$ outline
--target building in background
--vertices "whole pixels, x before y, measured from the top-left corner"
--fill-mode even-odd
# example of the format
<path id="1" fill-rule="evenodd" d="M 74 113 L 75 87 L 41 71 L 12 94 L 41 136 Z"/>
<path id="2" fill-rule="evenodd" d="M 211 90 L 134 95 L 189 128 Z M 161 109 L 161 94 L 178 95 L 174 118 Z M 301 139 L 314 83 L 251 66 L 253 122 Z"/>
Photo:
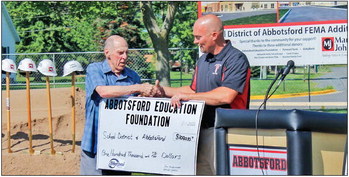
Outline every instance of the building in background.
<path id="1" fill-rule="evenodd" d="M 2 54 L 15 53 L 15 47 L 16 43 L 20 42 L 20 40 L 19 36 L 17 32 L 10 16 L 8 12 L 4 3 L 2 1 L 1 6 L 2 10 L 1 33 L 2 38 L 1 40 Z"/>
<path id="2" fill-rule="evenodd" d="M 207 2 L 204 6 L 204 12 L 237 12 L 250 11 L 257 10 L 272 9 L 276 8 L 276 2 L 247 2 L 229 1 L 224 1 L 220 2 Z"/>
<path id="3" fill-rule="evenodd" d="M 2 17 L 1 24 L 1 59 L 3 59 L 8 58 L 13 60 L 16 62 L 16 60 L 15 55 L 5 55 L 8 54 L 14 54 L 16 50 L 16 43 L 20 43 L 20 39 L 10 16 L 8 12 L 4 3 L 5 2 L 1 2 Z M 15 74 L 11 74 L 11 80 L 15 79 Z M 5 78 L 5 75 L 2 75 L 2 78 Z M 18 67 L 18 62 L 17 64 Z"/>
<path id="4" fill-rule="evenodd" d="M 259 1 L 251 2 L 229 1 L 222 1 L 220 2 L 205 2 L 203 3 L 202 12 L 224 12 L 228 13 L 237 12 L 251 11 L 260 10 L 265 10 L 276 9 L 277 3 L 278 2 L 269 2 Z M 339 1 L 318 2 L 304 1 L 305 2 L 297 1 L 280 1 L 279 3 L 279 7 L 287 7 L 308 6 L 336 6 L 347 5 L 347 2 Z"/>

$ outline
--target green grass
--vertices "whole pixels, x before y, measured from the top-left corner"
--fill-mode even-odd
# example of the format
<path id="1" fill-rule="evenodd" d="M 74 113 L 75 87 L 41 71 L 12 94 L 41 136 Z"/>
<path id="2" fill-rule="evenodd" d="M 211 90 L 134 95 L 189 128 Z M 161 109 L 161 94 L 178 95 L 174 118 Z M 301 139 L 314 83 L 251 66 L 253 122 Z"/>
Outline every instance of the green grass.
<path id="1" fill-rule="evenodd" d="M 190 80 L 185 80 L 181 82 L 182 81 L 178 80 L 171 81 L 171 87 L 177 87 L 186 86 L 191 84 L 192 74 L 193 73 L 188 73 L 182 72 L 182 79 L 188 79 Z M 171 71 L 170 74 L 171 79 L 180 79 L 181 77 L 181 72 L 177 72 Z"/>
<path id="2" fill-rule="evenodd" d="M 278 89 L 274 94 L 276 94 L 301 93 L 308 92 L 308 73 L 307 69 L 302 67 L 298 67 L 295 71 L 295 74 L 290 73 L 283 82 Z M 254 78 L 252 78 L 251 83 L 251 95 L 264 95 L 272 81 L 275 77 L 275 73 L 273 71 L 268 74 L 267 78 L 271 80 L 261 80 Z M 330 72 L 330 66 L 324 65 L 318 67 L 318 73 L 315 73 L 313 68 L 312 70 L 311 68 L 310 79 L 313 79 Z M 332 85 L 327 87 L 322 88 L 317 86 L 318 85 L 314 81 L 310 81 L 310 91 L 320 91 L 324 90 L 333 89 Z M 276 85 L 278 81 L 274 84 Z"/>
<path id="3" fill-rule="evenodd" d="M 307 79 L 308 77 L 307 73 L 306 72 L 304 76 L 304 68 L 300 68 L 296 69 L 296 74 L 289 74 L 283 84 L 281 84 L 279 88 L 274 94 L 299 93 L 306 92 L 308 92 L 308 81 L 303 79 Z M 251 82 L 251 95 L 264 95 L 270 84 L 271 84 L 272 80 L 260 80 L 252 77 Z M 182 73 L 182 78 L 185 79 L 191 79 L 183 81 L 182 86 L 189 85 L 191 84 L 192 74 L 193 73 Z M 333 87 L 331 87 L 319 88 L 315 82 L 311 81 L 310 84 L 310 90 L 313 91 L 320 91 L 329 89 L 333 89 Z M 311 78 L 315 78 L 329 71 L 328 67 L 322 66 L 319 69 L 319 73 L 311 73 Z M 171 79 L 179 79 L 180 77 L 180 72 L 171 72 Z M 172 81 L 171 84 L 172 87 L 180 87 L 180 81 Z M 268 75 L 268 79 L 272 79 L 276 76 L 272 72 Z M 291 79 L 300 79 L 298 80 L 289 80 Z"/>
<path id="4" fill-rule="evenodd" d="M 296 80 L 287 80 L 287 77 L 286 80 L 280 85 L 278 89 L 274 94 L 275 95 L 281 94 L 296 93 L 301 93 L 308 92 L 308 81 Z M 273 80 L 251 80 L 251 95 L 264 95 L 272 81 Z M 323 88 L 320 88 L 316 86 L 317 84 L 313 82 L 310 82 L 310 90 L 313 91 L 320 91 L 329 89 L 333 89 L 333 87 L 331 86 Z M 277 81 L 274 86 L 271 90 L 275 87 L 278 81 Z"/>
<path id="5" fill-rule="evenodd" d="M 230 20 L 224 21 L 223 24 L 226 25 L 237 25 L 254 24 L 260 24 L 273 23 L 277 23 L 276 20 L 276 13 L 272 13 L 270 14 L 258 15 L 254 16 L 246 17 Z M 280 17 L 281 17 L 289 10 L 283 9 L 281 9 L 280 12 Z"/>
<path id="6" fill-rule="evenodd" d="M 62 76 L 58 76 L 54 78 L 55 81 L 58 82 L 62 83 L 63 82 L 71 82 L 71 78 L 72 78 L 71 76 L 61 77 Z M 26 78 L 25 77 L 18 74 L 16 77 L 16 81 L 19 83 L 24 83 L 26 82 Z M 77 77 L 76 80 L 78 82 L 84 82 L 85 80 L 85 78 L 83 77 Z M 41 82 L 46 82 L 46 77 L 39 77 L 41 78 Z M 31 77 L 29 77 L 30 82 L 34 82 L 34 78 L 35 79 L 32 75 Z M 53 79 L 51 76 L 49 79 L 51 84 L 53 81 Z"/>
<path id="7" fill-rule="evenodd" d="M 71 87 L 71 76 L 62 77 L 58 76 L 53 79 L 52 77 L 49 78 L 50 84 L 50 88 L 56 88 Z M 41 79 L 41 81 L 34 81 L 35 78 L 32 76 L 30 77 L 29 78 L 30 84 L 30 88 L 33 89 L 45 89 L 46 87 L 46 77 L 40 77 Z M 25 77 L 20 75 L 21 74 L 17 74 L 16 79 L 17 84 L 26 84 L 26 79 Z M 10 89 L 17 90 L 22 89 L 26 89 L 26 85 L 15 85 L 10 87 Z M 76 82 L 84 82 L 86 78 L 82 77 L 76 77 Z M 85 89 L 85 85 L 83 84 L 76 84 L 75 87 L 78 87 L 84 90 Z M 2 90 L 6 89 L 6 88 L 3 84 L 2 86 Z M 39 85 L 35 85 L 39 83 L 42 83 Z M 55 83 L 60 83 L 58 84 L 53 84 Z"/>
<path id="8" fill-rule="evenodd" d="M 346 109 L 309 109 L 308 111 L 324 112 L 331 113 L 337 113 L 344 114 L 348 113 L 348 110 Z"/>
<path id="9" fill-rule="evenodd" d="M 64 84 L 58 84 L 54 85 L 51 83 L 50 82 L 50 86 L 51 90 L 53 88 L 64 88 L 71 87 L 71 84 L 70 83 Z M 13 90 L 24 90 L 26 89 L 26 85 L 16 85 L 14 86 L 10 86 L 10 89 Z M 32 85 L 31 83 L 30 88 L 31 89 L 46 89 L 46 84 L 38 85 Z M 85 85 L 83 84 L 76 84 L 75 87 L 85 90 Z M 2 86 L 2 90 L 4 90 L 7 88 L 4 86 Z"/>

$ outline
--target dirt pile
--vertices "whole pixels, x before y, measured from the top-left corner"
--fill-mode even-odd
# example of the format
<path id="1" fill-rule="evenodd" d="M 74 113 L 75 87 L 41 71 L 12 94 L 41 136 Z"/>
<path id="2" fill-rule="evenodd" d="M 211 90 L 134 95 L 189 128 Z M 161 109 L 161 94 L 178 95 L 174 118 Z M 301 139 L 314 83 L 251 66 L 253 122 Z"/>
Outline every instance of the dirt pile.
<path id="1" fill-rule="evenodd" d="M 85 101 L 85 93 L 80 89 L 76 88 L 76 140 L 75 153 L 72 153 L 72 107 L 71 88 L 51 88 L 52 119 L 53 135 L 53 144 L 54 150 L 58 153 L 55 155 L 51 155 L 48 114 L 48 102 L 46 89 L 31 89 L 31 108 L 32 130 L 32 147 L 38 153 L 35 155 L 29 155 L 28 120 L 26 90 L 11 90 L 10 104 L 11 108 L 11 119 L 10 123 L 11 143 L 11 149 L 14 153 L 8 153 L 7 119 L 6 112 L 6 91 L 2 91 L 2 175 L 79 175 L 80 153 L 81 138 L 83 133 L 84 119 L 85 111 L 84 107 Z"/>

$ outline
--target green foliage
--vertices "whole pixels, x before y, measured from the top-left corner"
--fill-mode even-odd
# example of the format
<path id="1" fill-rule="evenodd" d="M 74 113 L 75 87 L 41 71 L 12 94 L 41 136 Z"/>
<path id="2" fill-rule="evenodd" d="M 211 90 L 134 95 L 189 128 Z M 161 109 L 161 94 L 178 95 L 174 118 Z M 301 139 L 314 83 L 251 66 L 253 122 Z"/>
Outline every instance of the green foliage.
<path id="1" fill-rule="evenodd" d="M 193 48 L 196 46 L 193 42 L 194 38 L 192 34 L 192 27 L 194 23 L 197 18 L 197 1 L 181 1 L 177 3 L 179 4 L 172 29 L 171 29 L 169 37 L 169 48 Z M 167 2 L 152 2 L 153 12 L 157 18 L 157 22 L 161 27 L 162 21 L 165 17 L 166 11 L 168 4 Z M 143 29 L 142 34 L 142 39 L 148 42 L 148 44 L 151 48 L 152 44 L 149 35 Z M 138 17 L 139 14 L 135 15 Z"/>
<path id="2" fill-rule="evenodd" d="M 44 52 L 60 52 L 81 51 L 79 38 L 83 35 L 93 34 L 92 29 L 82 29 L 81 26 L 87 25 L 88 21 L 82 20 L 83 16 L 74 8 L 74 4 L 71 2 L 65 2 L 47 1 L 49 2 L 40 1 L 16 2 L 13 1 L 5 3 L 18 33 L 22 41 L 17 46 L 17 53 Z M 81 34 L 75 37 L 74 34 Z M 87 41 L 85 42 L 89 43 L 92 41 Z M 90 45 L 89 47 L 95 48 Z M 79 28 L 75 27 L 79 25 Z"/>
<path id="3" fill-rule="evenodd" d="M 193 43 L 194 39 L 192 32 L 192 28 L 196 19 L 197 19 L 197 2 L 193 1 L 181 1 L 179 4 L 178 9 L 178 13 L 176 13 L 175 18 L 174 25 L 170 33 L 170 44 L 169 46 L 173 48 L 194 48 L 195 44 Z"/>
<path id="4" fill-rule="evenodd" d="M 141 31 L 144 27 L 143 28 L 142 22 L 139 15 L 135 16 L 139 10 L 139 3 L 135 1 L 129 1 L 117 2 L 104 2 L 104 5 L 109 4 L 113 5 L 117 10 L 115 11 L 113 10 L 105 12 L 104 14 L 99 16 L 94 20 L 92 24 L 95 29 L 97 29 L 96 34 L 94 34 L 94 38 L 99 40 L 95 41 L 102 47 L 106 38 L 111 35 L 117 34 L 123 36 L 128 42 L 130 48 L 143 48 L 147 47 L 146 43 L 141 37 Z"/>
<path id="5" fill-rule="evenodd" d="M 173 25 L 169 35 L 169 48 L 178 48 L 182 49 L 187 48 L 194 48 L 197 46 L 193 42 L 194 38 L 192 34 L 192 27 L 194 23 L 197 18 L 197 1 L 181 1 L 177 3 L 179 4 Z M 181 51 L 172 53 L 173 57 L 173 61 L 180 60 L 178 61 L 183 61 L 183 65 L 187 64 L 189 68 L 190 67 L 195 64 L 195 60 L 197 56 L 197 50 L 183 50 Z M 158 24 L 160 25 L 163 23 L 158 19 L 164 19 L 163 15 L 167 12 L 164 10 L 168 7 L 166 2 L 160 2 L 154 3 L 153 1 L 153 10 L 157 17 L 162 17 L 157 19 Z M 141 32 L 142 39 L 146 41 L 149 46 L 152 47 L 151 39 L 146 31 Z"/>
<path id="6" fill-rule="evenodd" d="M 130 47 L 136 48 L 145 47 L 146 42 L 140 39 L 139 31 L 142 29 L 140 20 L 133 15 L 137 13 L 138 2 L 120 2 L 116 1 L 98 2 L 70 1 L 18 1 L 5 2 L 5 3 L 18 33 L 22 41 L 17 46 L 17 53 L 24 53 L 60 52 L 72 52 L 95 51 L 100 51 L 103 40 L 108 36 L 112 34 L 119 34 L 125 37 L 129 42 Z"/>
<path id="7" fill-rule="evenodd" d="M 152 46 L 151 41 L 142 21 L 139 6 L 139 2 L 135 1 L 32 1 L 6 1 L 5 4 L 22 41 L 17 46 L 17 53 L 67 52 L 100 51 L 107 36 L 114 34 L 118 34 L 124 36 L 129 43 L 130 48 L 147 48 Z M 180 13 L 175 14 L 176 19 L 169 38 L 169 47 L 190 48 L 194 47 L 191 28 L 196 18 L 196 2 L 180 2 L 179 9 Z M 159 17 L 163 16 L 166 12 L 167 2 L 153 2 L 155 15 Z"/>
<path id="8" fill-rule="evenodd" d="M 19 52 L 27 51 L 32 52 L 43 52 L 44 44 L 46 43 L 48 47 L 47 48 L 48 50 L 54 46 L 51 40 L 53 36 L 62 37 L 62 36 L 56 32 L 62 29 L 57 27 L 60 23 L 57 18 L 53 15 L 50 8 L 43 8 L 43 2 L 31 3 L 33 2 L 20 2 L 22 3 L 14 2 L 7 2 L 6 4 L 12 17 L 14 23 L 21 38 L 21 43 L 17 47 Z M 53 2 L 48 2 L 50 6 L 54 6 Z M 17 3 L 16 9 L 11 6 Z M 52 24 L 47 24 L 49 21 L 52 21 Z M 32 13 L 32 11 L 36 11 L 36 14 Z M 65 46 L 59 46 L 62 48 Z"/>
<path id="9" fill-rule="evenodd" d="M 146 2 L 140 2 L 140 7 L 142 15 L 143 23 L 147 30 L 153 44 L 156 54 L 156 58 L 155 62 L 156 66 L 156 78 L 159 79 L 160 83 L 166 86 L 170 86 L 170 72 L 171 68 L 170 67 L 169 62 L 172 58 L 169 49 L 169 35 L 171 30 L 173 26 L 174 18 L 178 8 L 178 2 L 171 1 L 165 2 L 158 2 L 148 1 Z M 158 5 L 166 7 L 159 11 L 162 13 L 156 13 L 160 10 L 157 10 Z"/>
<path id="10" fill-rule="evenodd" d="M 130 48 L 147 48 L 152 46 L 151 40 L 143 23 L 141 13 L 139 7 L 139 2 L 135 1 L 62 1 L 7 1 L 5 4 L 9 12 L 18 33 L 21 39 L 20 43 L 16 46 L 17 53 L 36 53 L 59 52 L 76 52 L 99 51 L 103 49 L 104 40 L 109 36 L 114 34 L 118 34 L 126 38 Z M 192 26 L 197 17 L 197 2 L 183 2 L 179 2 L 178 11 L 181 13 L 176 13 L 174 22 L 167 40 L 170 48 L 192 48 L 196 46 L 193 43 Z M 140 63 L 142 67 L 130 64 L 129 66 L 138 71 L 143 78 L 148 78 L 154 75 L 154 67 L 150 63 L 146 63 L 143 56 L 137 53 L 137 57 L 130 57 L 130 63 L 135 63 L 131 60 L 137 59 Z M 79 54 L 69 55 L 70 56 L 55 59 L 56 65 L 63 65 L 68 61 L 74 59 L 80 62 L 84 67 L 93 61 L 100 61 L 104 59 L 103 54 L 97 54 L 88 59 Z M 190 67 L 195 64 L 196 51 L 190 50 L 185 50 L 173 54 L 174 60 L 182 60 L 184 65 Z M 169 2 L 154 2 L 152 8 L 159 25 L 161 26 L 166 15 Z M 43 58 L 32 58 L 37 63 Z M 62 70 L 57 69 L 58 75 L 62 74 Z M 40 81 L 40 74 L 36 78 Z"/>
<path id="11" fill-rule="evenodd" d="M 174 25 L 170 33 L 171 39 L 170 37 L 170 42 L 169 46 L 175 48 L 194 48 L 197 46 L 193 43 L 194 39 L 192 32 L 192 28 L 197 18 L 197 1 L 183 1 L 179 3 L 178 12 L 175 17 Z M 182 66 L 186 66 L 190 68 L 194 65 L 196 60 L 197 54 L 197 50 L 182 50 L 181 52 L 177 52 L 173 57 L 174 62 L 177 60 L 182 61 Z"/>

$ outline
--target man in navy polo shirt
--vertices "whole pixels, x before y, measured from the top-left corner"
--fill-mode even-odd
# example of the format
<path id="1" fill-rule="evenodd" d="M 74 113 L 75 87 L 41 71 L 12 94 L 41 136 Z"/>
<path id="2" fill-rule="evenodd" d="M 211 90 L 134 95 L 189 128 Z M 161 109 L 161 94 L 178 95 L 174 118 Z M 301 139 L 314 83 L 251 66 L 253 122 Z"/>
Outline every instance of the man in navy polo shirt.
<path id="1" fill-rule="evenodd" d="M 221 20 L 215 15 L 210 14 L 200 17 L 195 23 L 193 29 L 194 39 L 194 43 L 200 47 L 200 51 L 204 53 L 197 62 L 195 71 L 191 85 L 177 88 L 169 87 L 160 87 L 163 91 L 163 95 L 167 97 L 171 97 L 171 106 L 178 107 L 182 106 L 180 101 L 195 100 L 204 100 L 206 103 L 202 119 L 199 141 L 198 154 L 197 175 L 215 175 L 214 138 L 213 134 L 215 118 L 215 111 L 216 107 L 238 109 L 249 109 L 250 71 L 249 63 L 246 56 L 240 51 L 232 46 L 231 42 L 224 39 L 223 32 L 223 26 Z"/>

